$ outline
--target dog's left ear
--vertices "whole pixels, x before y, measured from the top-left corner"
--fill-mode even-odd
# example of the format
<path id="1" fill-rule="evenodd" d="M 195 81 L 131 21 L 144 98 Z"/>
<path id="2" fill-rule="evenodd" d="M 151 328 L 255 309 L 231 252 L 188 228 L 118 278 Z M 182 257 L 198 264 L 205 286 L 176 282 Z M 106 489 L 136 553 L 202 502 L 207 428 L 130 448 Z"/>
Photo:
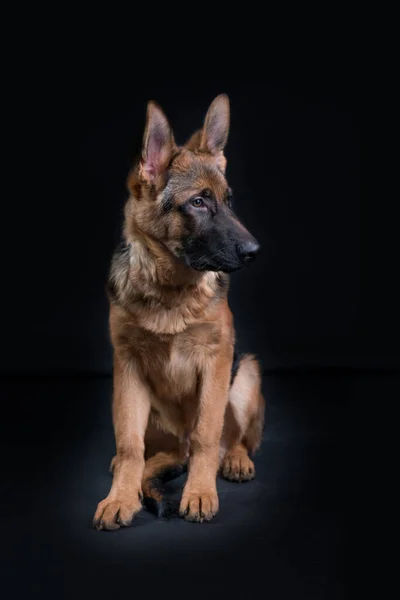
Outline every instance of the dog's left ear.
<path id="1" fill-rule="evenodd" d="M 207 151 L 215 156 L 220 167 L 225 172 L 226 160 L 223 154 L 228 138 L 230 122 L 230 105 L 228 96 L 223 93 L 214 99 L 208 110 L 202 131 L 200 146 L 200 151 Z"/>
<path id="2" fill-rule="evenodd" d="M 200 130 L 193 134 L 185 146 L 190 150 L 197 150 L 212 154 L 215 158 L 220 169 L 224 172 L 226 167 L 226 159 L 223 153 L 228 138 L 230 121 L 230 105 L 228 96 L 223 93 L 214 99 L 207 112 L 202 130 Z"/>

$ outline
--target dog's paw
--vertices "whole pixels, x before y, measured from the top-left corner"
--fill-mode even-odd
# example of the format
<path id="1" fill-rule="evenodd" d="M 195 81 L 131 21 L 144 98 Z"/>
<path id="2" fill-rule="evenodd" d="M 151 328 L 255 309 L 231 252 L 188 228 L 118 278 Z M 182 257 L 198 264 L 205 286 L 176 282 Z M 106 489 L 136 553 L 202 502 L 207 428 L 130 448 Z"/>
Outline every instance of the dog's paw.
<path id="1" fill-rule="evenodd" d="M 237 455 L 233 454 L 227 456 L 222 466 L 221 473 L 224 478 L 230 481 L 239 482 L 249 481 L 255 477 L 255 469 L 254 464 L 250 458 L 246 455 Z"/>
<path id="2" fill-rule="evenodd" d="M 128 495 L 124 494 L 114 494 L 109 496 L 100 502 L 97 507 L 93 522 L 93 526 L 99 530 L 114 530 L 118 529 L 122 526 L 130 526 L 134 517 L 142 508 L 140 492 Z"/>
<path id="3" fill-rule="evenodd" d="M 217 492 L 208 490 L 207 492 L 184 492 L 181 500 L 179 513 L 181 517 L 185 518 L 188 521 L 197 522 L 210 521 L 218 511 L 219 504 Z"/>

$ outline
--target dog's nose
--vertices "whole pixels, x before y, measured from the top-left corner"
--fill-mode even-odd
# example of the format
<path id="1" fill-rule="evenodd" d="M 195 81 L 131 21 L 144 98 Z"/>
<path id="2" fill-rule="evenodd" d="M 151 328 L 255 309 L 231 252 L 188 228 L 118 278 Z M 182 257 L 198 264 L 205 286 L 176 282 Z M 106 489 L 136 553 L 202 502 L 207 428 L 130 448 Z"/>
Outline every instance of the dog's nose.
<path id="1" fill-rule="evenodd" d="M 253 260 L 256 256 L 260 250 L 260 246 L 258 242 L 254 239 L 245 242 L 239 245 L 237 249 L 240 258 L 245 262 L 249 262 Z"/>

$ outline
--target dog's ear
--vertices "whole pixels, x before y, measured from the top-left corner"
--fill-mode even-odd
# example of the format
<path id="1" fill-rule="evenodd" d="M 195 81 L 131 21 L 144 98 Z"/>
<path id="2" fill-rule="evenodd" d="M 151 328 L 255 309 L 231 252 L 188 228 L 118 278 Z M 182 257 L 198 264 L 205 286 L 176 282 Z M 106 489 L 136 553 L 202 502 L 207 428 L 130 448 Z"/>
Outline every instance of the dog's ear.
<path id="1" fill-rule="evenodd" d="M 147 110 L 146 123 L 142 147 L 142 155 L 139 167 L 139 177 L 148 183 L 155 183 L 157 178 L 166 166 L 176 148 L 172 131 L 168 121 L 162 109 L 154 102 L 150 101 L 147 106 Z"/>
<path id="2" fill-rule="evenodd" d="M 230 121 L 230 107 L 228 95 L 222 94 L 214 99 L 210 106 L 206 115 L 201 137 L 200 150 L 209 152 L 214 155 L 216 155 L 224 150 L 228 138 Z"/>
<path id="3" fill-rule="evenodd" d="M 230 110 L 229 99 L 227 95 L 221 94 L 214 99 L 207 112 L 202 130 L 196 131 L 184 146 L 190 150 L 211 153 L 215 158 L 218 166 L 224 173 L 226 168 L 226 159 L 223 152 L 228 139 L 230 120 Z"/>
<path id="4" fill-rule="evenodd" d="M 219 94 L 211 104 L 206 115 L 201 135 L 200 146 L 200 150 L 204 152 L 209 152 L 214 156 L 221 171 L 225 173 L 226 165 L 226 159 L 224 155 L 224 149 L 228 140 L 230 115 L 229 102 L 229 97 L 225 94 Z"/>

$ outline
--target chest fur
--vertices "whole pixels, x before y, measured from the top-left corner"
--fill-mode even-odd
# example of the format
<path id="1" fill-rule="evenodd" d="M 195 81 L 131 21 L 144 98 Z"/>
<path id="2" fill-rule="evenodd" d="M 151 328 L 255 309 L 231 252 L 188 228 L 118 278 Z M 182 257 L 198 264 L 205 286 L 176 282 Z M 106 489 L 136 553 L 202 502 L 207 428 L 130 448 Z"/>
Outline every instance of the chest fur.
<path id="1" fill-rule="evenodd" d="M 218 351 L 221 334 L 217 323 L 204 323 L 191 326 L 181 333 L 174 335 L 158 335 L 140 328 L 132 328 L 129 335 L 129 349 L 133 357 L 140 364 L 142 372 L 155 396 L 160 401 L 171 403 L 179 403 L 197 396 L 202 373 Z"/>

